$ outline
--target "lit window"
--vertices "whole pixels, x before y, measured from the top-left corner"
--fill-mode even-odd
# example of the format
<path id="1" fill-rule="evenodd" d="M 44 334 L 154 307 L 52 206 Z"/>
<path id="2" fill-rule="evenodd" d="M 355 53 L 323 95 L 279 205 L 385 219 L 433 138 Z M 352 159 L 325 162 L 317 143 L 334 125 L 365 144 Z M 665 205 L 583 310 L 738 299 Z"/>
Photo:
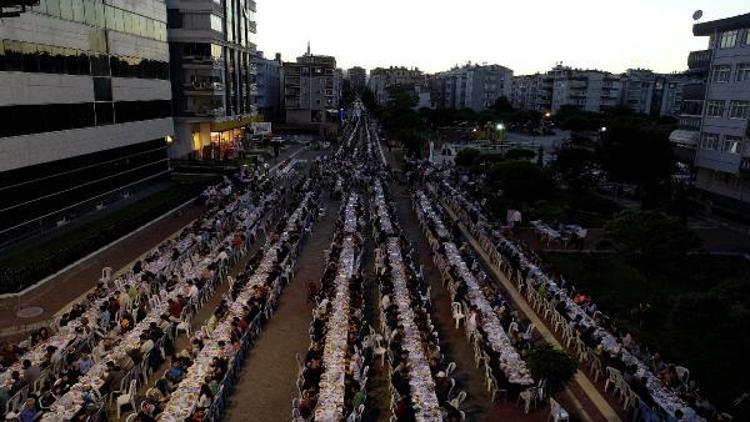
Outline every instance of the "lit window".
<path id="1" fill-rule="evenodd" d="M 737 136 L 731 136 L 727 135 L 724 140 L 723 145 L 722 151 L 725 153 L 734 154 L 740 154 L 742 149 L 742 138 Z"/>
<path id="2" fill-rule="evenodd" d="M 706 112 L 707 117 L 719 118 L 723 117 L 725 104 L 725 101 L 721 100 L 711 100 L 707 101 Z"/>
<path id="3" fill-rule="evenodd" d="M 729 114 L 729 118 L 734 119 L 739 119 L 746 120 L 750 115 L 750 101 L 731 101 L 730 106 Z"/>
<path id="4" fill-rule="evenodd" d="M 731 65 L 717 65 L 713 66 L 711 79 L 713 82 L 724 83 L 730 81 L 731 73 Z"/>
<path id="5" fill-rule="evenodd" d="M 722 32 L 720 36 L 720 48 L 732 48 L 736 46 L 736 43 L 738 34 L 738 30 L 733 30 L 731 31 Z"/>

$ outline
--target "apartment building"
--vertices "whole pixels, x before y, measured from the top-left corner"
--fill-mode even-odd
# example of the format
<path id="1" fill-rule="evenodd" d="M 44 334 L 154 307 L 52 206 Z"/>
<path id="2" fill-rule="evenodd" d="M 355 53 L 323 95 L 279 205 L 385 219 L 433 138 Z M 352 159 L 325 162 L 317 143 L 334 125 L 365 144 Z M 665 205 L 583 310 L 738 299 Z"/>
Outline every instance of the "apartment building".
<path id="1" fill-rule="evenodd" d="M 252 61 L 257 73 L 256 78 L 256 87 L 257 93 L 253 99 L 260 117 L 267 121 L 274 120 L 282 115 L 281 88 L 281 69 L 282 63 L 281 56 L 278 52 L 273 59 L 265 58 L 262 51 L 258 51 L 256 55 L 253 56 Z"/>
<path id="2" fill-rule="evenodd" d="M 468 108 L 478 112 L 491 108 L 498 98 L 505 97 L 510 101 L 512 95 L 513 77 L 513 70 L 500 65 L 467 65 L 436 74 L 431 80 L 436 104 L 440 107 L 456 109 Z"/>
<path id="3" fill-rule="evenodd" d="M 164 1 L 88 0 L 70 1 L 44 0 L 16 17 L 6 17 L 0 23 L 0 179 L 0 242 L 51 226 L 64 223 L 91 210 L 98 209 L 169 173 L 167 148 L 174 131 L 172 118 L 166 8 Z"/>
<path id="4" fill-rule="evenodd" d="M 356 89 L 365 87 L 367 84 L 367 72 L 364 68 L 357 66 L 347 69 L 347 78 L 350 82 L 352 88 Z"/>
<path id="5" fill-rule="evenodd" d="M 257 119 L 252 97 L 257 93 L 254 85 L 256 72 L 251 60 L 256 52 L 255 38 L 256 28 L 255 18 L 256 2 L 251 0 L 168 0 L 167 5 L 169 52 L 171 56 L 172 87 L 177 143 L 171 150 L 173 157 L 189 156 L 216 159 L 224 157 L 236 150 L 238 143 L 247 137 L 247 126 Z"/>
<path id="6" fill-rule="evenodd" d="M 333 56 L 313 55 L 308 48 L 307 53 L 297 58 L 296 62 L 285 62 L 282 67 L 283 91 L 283 100 L 287 123 L 301 125 L 320 125 L 335 122 L 337 118 L 339 100 L 340 72 L 337 72 L 336 60 Z"/>
<path id="7" fill-rule="evenodd" d="M 750 148 L 748 144 L 750 133 L 748 122 L 750 115 L 750 13 L 729 18 L 696 24 L 693 28 L 694 36 L 708 37 L 708 50 L 690 53 L 694 60 L 701 58 L 709 69 L 700 121 L 700 137 L 695 159 L 696 185 L 717 206 L 750 211 L 750 184 L 747 178 L 750 173 Z"/>
<path id="8" fill-rule="evenodd" d="M 390 90 L 395 87 L 400 86 L 412 90 L 417 86 L 425 86 L 427 79 L 423 72 L 416 68 L 411 69 L 404 67 L 391 67 L 387 68 L 376 68 L 371 70 L 368 85 L 369 88 L 374 94 L 377 104 L 382 105 L 388 102 L 390 98 Z"/>

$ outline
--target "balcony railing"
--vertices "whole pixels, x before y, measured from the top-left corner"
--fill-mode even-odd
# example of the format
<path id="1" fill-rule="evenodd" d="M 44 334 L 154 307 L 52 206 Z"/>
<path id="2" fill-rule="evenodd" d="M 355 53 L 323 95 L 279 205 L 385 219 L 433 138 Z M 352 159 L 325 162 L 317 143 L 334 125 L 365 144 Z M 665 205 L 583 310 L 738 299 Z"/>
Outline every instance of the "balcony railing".
<path id="1" fill-rule="evenodd" d="M 698 51 L 693 51 L 689 53 L 688 58 L 688 68 L 692 70 L 706 70 L 710 67 L 711 57 L 711 50 L 702 50 Z"/>

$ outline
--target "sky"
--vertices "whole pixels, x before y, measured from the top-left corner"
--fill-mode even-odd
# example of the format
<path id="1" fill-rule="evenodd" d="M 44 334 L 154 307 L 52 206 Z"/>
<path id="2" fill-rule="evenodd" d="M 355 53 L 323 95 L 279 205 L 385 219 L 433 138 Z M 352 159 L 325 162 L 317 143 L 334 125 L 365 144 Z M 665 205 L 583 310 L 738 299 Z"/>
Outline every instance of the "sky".
<path id="1" fill-rule="evenodd" d="M 615 72 L 638 67 L 666 73 L 685 70 L 688 52 L 707 48 L 707 38 L 692 36 L 693 11 L 703 9 L 703 22 L 750 12 L 750 1 L 745 0 L 359 0 L 257 0 L 257 46 L 269 58 L 279 51 L 286 62 L 304 53 L 309 39 L 314 54 L 335 55 L 339 67 L 346 68 L 357 65 L 367 68 L 394 66 L 418 67 L 427 72 L 436 72 L 469 62 L 499 64 L 512 68 L 517 75 L 547 71 L 558 62 L 574 67 L 593 68 Z"/>

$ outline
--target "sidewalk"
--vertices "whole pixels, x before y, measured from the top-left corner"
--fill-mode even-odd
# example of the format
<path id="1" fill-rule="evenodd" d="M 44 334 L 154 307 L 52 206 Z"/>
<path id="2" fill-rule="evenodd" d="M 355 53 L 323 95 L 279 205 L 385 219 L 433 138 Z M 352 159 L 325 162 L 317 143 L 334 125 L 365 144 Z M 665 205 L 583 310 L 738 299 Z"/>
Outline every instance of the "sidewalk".
<path id="1" fill-rule="evenodd" d="M 12 340 L 16 337 L 23 337 L 28 332 L 48 324 L 58 312 L 96 286 L 103 267 L 110 266 L 116 271 L 124 267 L 200 216 L 205 207 L 189 204 L 123 240 L 116 240 L 100 252 L 82 261 L 51 279 L 46 284 L 28 295 L 19 299 L 17 304 L 0 310 L 0 339 Z M 31 318 L 19 318 L 16 314 L 18 310 L 38 306 L 43 312 Z M 302 151 L 302 148 L 294 148 L 283 152 L 274 167 L 279 165 L 284 160 Z"/>

